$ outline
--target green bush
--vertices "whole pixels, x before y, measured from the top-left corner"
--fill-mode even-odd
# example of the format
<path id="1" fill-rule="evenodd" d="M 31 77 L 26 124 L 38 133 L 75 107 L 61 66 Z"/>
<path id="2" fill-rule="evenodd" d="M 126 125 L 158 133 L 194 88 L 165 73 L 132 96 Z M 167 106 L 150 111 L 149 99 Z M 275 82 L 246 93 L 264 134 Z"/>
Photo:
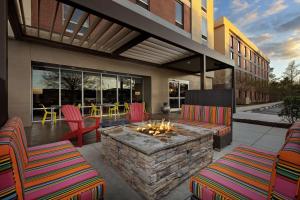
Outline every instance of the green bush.
<path id="1" fill-rule="evenodd" d="M 291 123 L 293 123 L 299 119 L 300 119 L 300 96 L 289 96 L 284 98 L 284 103 L 283 101 L 284 106 L 280 113 L 279 112 L 279 116 L 287 120 Z"/>

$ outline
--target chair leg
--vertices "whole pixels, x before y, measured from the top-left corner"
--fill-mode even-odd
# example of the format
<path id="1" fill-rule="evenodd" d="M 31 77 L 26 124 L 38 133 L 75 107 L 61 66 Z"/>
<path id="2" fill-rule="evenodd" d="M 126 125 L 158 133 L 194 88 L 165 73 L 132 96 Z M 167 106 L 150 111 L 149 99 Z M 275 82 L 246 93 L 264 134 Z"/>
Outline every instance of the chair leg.
<path id="1" fill-rule="evenodd" d="M 54 126 L 56 124 L 57 120 L 56 112 L 54 112 L 53 115 L 53 120 Z"/>
<path id="2" fill-rule="evenodd" d="M 42 119 L 42 125 L 44 125 L 46 120 L 47 116 L 48 113 L 45 113 Z"/>
<path id="3" fill-rule="evenodd" d="M 82 134 L 78 134 L 77 139 L 77 145 L 80 147 L 82 147 L 83 143 L 83 135 Z"/>
<path id="4" fill-rule="evenodd" d="M 96 131 L 96 140 L 97 142 L 101 142 L 101 134 L 99 130 L 97 128 Z"/>

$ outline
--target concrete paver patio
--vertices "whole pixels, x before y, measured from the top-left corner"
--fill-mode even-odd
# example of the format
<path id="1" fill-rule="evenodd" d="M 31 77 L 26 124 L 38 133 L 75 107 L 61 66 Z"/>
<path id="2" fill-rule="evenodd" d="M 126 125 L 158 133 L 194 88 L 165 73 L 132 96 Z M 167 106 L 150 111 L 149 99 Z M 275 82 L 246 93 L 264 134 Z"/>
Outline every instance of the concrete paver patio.
<path id="1" fill-rule="evenodd" d="M 226 147 L 222 151 L 218 152 L 214 152 L 214 160 L 218 159 L 227 153 L 240 144 L 244 144 L 259 148 L 270 151 L 277 152 L 281 147 L 284 141 L 286 129 L 265 126 L 242 123 L 234 122 L 233 125 L 233 141 L 231 145 Z M 91 165 L 99 171 L 106 181 L 107 185 L 107 189 L 105 195 L 105 199 L 116 200 L 120 199 L 125 200 L 135 200 L 144 199 L 136 192 L 125 182 L 117 171 L 107 164 L 103 157 L 102 144 L 100 143 L 94 143 L 92 144 L 86 145 L 78 149 Z M 181 200 L 188 199 L 191 195 L 188 189 L 188 180 L 187 180 L 179 186 L 163 199 L 167 200 Z"/>

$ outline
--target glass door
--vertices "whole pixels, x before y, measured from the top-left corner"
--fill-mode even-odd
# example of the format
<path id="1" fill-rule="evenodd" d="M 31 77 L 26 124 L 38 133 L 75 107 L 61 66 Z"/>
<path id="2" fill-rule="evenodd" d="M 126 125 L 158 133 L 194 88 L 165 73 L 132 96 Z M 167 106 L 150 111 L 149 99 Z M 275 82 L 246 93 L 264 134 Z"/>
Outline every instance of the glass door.
<path id="1" fill-rule="evenodd" d="M 188 81 L 176 80 L 169 80 L 169 103 L 171 110 L 172 111 L 176 111 L 180 110 L 182 104 L 184 104 L 185 100 L 185 96 L 186 92 L 189 88 L 189 83 Z"/>

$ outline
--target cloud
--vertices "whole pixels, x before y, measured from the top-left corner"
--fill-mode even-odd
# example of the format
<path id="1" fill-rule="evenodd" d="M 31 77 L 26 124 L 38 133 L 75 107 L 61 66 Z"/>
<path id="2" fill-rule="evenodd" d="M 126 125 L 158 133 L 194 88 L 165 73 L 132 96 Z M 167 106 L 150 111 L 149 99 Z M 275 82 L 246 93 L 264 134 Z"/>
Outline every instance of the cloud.
<path id="1" fill-rule="evenodd" d="M 250 40 L 257 44 L 259 44 L 267 41 L 271 39 L 272 39 L 272 35 L 269 33 L 265 33 L 258 36 L 252 37 L 251 36 Z"/>
<path id="2" fill-rule="evenodd" d="M 267 43 L 261 46 L 261 49 L 270 57 L 275 60 L 282 60 L 280 59 L 287 60 L 300 59 L 300 36 L 295 36 L 297 37 L 291 37 L 289 38 L 285 41 L 279 42 Z"/>
<path id="3" fill-rule="evenodd" d="M 249 6 L 248 2 L 243 0 L 232 0 L 231 9 L 234 10 L 232 11 L 236 13 L 244 10 L 248 8 Z"/>
<path id="4" fill-rule="evenodd" d="M 275 3 L 272 4 L 263 15 L 263 17 L 265 17 L 273 15 L 278 13 L 286 9 L 288 6 L 286 5 L 284 0 L 275 0 Z"/>
<path id="5" fill-rule="evenodd" d="M 297 3 L 300 3 L 300 0 L 293 0 Z"/>
<path id="6" fill-rule="evenodd" d="M 255 11 L 247 13 L 244 17 L 242 17 L 237 21 L 237 25 L 240 25 L 238 26 L 243 27 L 250 24 L 254 22 L 258 19 L 258 13 L 255 9 Z"/>
<path id="7" fill-rule="evenodd" d="M 283 32 L 289 31 L 300 30 L 300 15 L 296 17 L 287 22 L 282 24 L 277 27 L 277 30 Z"/>

